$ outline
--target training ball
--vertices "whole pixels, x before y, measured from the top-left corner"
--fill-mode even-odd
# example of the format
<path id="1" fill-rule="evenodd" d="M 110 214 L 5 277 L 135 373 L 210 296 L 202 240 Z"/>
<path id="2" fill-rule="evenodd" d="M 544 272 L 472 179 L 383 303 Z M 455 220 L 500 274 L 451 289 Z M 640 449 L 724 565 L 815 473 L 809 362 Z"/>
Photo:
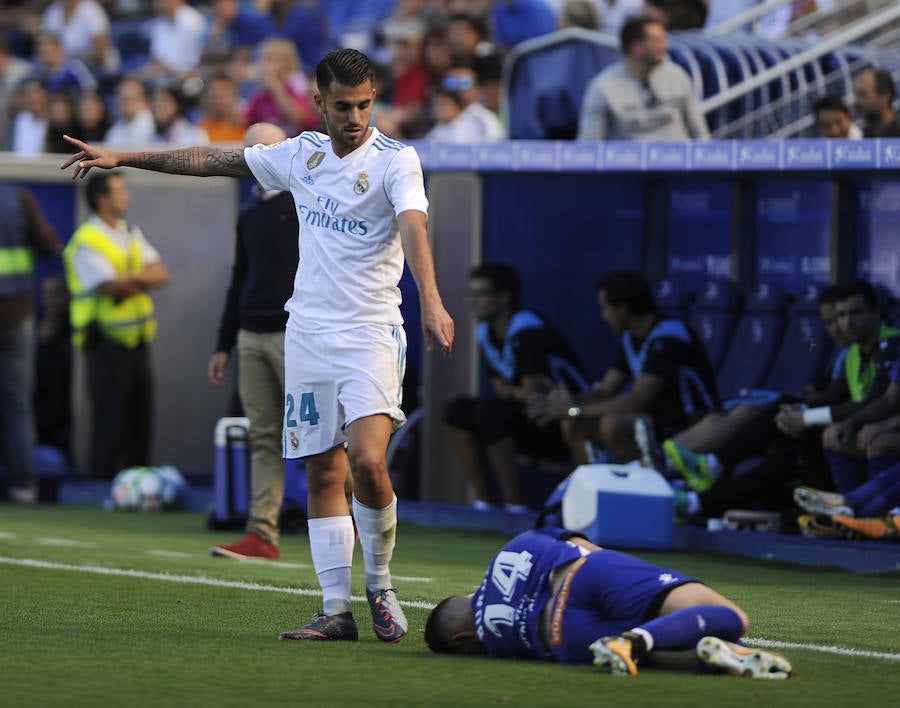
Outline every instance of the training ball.
<path id="1" fill-rule="evenodd" d="M 184 479 L 176 468 L 170 466 L 160 467 L 135 467 L 122 470 L 114 479 L 111 486 L 111 506 L 115 509 L 151 512 L 173 508 L 177 505 L 180 495 L 186 486 Z"/>

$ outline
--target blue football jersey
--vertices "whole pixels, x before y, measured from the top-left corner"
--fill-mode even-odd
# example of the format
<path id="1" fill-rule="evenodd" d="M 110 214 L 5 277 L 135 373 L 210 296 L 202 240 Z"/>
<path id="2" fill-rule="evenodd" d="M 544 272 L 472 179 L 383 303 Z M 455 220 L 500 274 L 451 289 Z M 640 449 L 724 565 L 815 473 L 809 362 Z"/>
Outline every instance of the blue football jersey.
<path id="1" fill-rule="evenodd" d="M 585 549 L 569 542 L 560 542 L 558 537 L 566 531 L 556 528 L 544 528 L 526 532 L 514 538 L 495 555 L 480 586 L 473 596 L 472 605 L 477 633 L 490 655 L 495 657 L 546 658 L 550 656 L 540 639 L 539 630 L 540 615 L 550 598 L 549 576 L 554 569 L 587 553 Z"/>

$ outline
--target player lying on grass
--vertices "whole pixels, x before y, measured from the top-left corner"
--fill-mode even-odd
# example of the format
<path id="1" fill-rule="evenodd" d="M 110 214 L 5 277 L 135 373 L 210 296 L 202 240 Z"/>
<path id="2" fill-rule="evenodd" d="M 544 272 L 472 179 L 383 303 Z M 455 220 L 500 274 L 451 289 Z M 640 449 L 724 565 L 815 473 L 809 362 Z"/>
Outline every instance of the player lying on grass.
<path id="1" fill-rule="evenodd" d="M 785 679 L 793 675 L 790 662 L 778 654 L 742 646 L 739 641 L 749 627 L 749 618 L 740 607 L 697 580 L 619 552 L 603 549 L 582 537 L 557 528 L 527 531 L 506 544 L 492 560 L 483 581 L 474 594 L 447 597 L 429 614 L 424 639 L 433 652 L 484 655 L 507 658 L 536 658 L 568 664 L 594 664 L 606 673 L 637 675 L 639 665 L 675 670 L 726 673 L 757 678 Z"/>

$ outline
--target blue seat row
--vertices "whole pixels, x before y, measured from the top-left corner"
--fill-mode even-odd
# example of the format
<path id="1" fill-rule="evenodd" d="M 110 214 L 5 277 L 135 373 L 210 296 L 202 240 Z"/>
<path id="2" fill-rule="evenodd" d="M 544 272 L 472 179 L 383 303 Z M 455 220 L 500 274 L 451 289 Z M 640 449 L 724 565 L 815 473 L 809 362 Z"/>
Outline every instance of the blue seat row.
<path id="1" fill-rule="evenodd" d="M 504 68 L 502 108 L 511 139 L 546 139 L 574 137 L 583 96 L 590 79 L 621 57 L 618 38 L 607 33 L 571 28 L 519 44 L 511 53 Z M 771 123 L 748 125 L 743 133 L 724 137 L 763 138 L 776 127 L 787 125 L 808 116 L 811 110 L 811 101 L 778 102 L 793 94 L 818 96 L 828 93 L 850 96 L 852 75 L 866 60 L 866 49 L 849 45 L 831 52 L 770 81 L 743 97 L 707 113 L 709 128 L 714 131 L 762 107 L 774 106 Z M 809 48 L 807 44 L 794 39 L 772 40 L 748 34 L 720 36 L 690 31 L 670 33 L 669 38 L 669 57 L 685 69 L 691 77 L 696 96 L 701 99 L 708 98 L 781 64 Z"/>
<path id="2" fill-rule="evenodd" d="M 716 373 L 720 396 L 724 400 L 736 397 L 746 390 L 765 389 L 791 393 L 797 392 L 824 371 L 832 351 L 832 344 L 826 336 L 824 324 L 818 314 L 817 303 L 821 286 L 809 283 L 800 294 L 792 296 L 776 285 L 760 282 L 744 297 L 729 281 L 710 281 L 695 295 L 669 279 L 655 283 L 655 294 L 658 306 L 665 314 L 685 318 L 705 344 Z"/>

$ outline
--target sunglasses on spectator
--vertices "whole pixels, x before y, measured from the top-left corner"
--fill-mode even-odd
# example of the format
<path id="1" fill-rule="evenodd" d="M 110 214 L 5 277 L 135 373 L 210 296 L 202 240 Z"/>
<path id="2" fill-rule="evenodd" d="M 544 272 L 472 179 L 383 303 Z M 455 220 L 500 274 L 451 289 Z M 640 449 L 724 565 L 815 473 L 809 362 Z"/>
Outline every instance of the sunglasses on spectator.
<path id="1" fill-rule="evenodd" d="M 444 89 L 451 91 L 472 89 L 476 83 L 472 77 L 460 77 L 448 76 L 443 79 L 442 85 Z"/>

